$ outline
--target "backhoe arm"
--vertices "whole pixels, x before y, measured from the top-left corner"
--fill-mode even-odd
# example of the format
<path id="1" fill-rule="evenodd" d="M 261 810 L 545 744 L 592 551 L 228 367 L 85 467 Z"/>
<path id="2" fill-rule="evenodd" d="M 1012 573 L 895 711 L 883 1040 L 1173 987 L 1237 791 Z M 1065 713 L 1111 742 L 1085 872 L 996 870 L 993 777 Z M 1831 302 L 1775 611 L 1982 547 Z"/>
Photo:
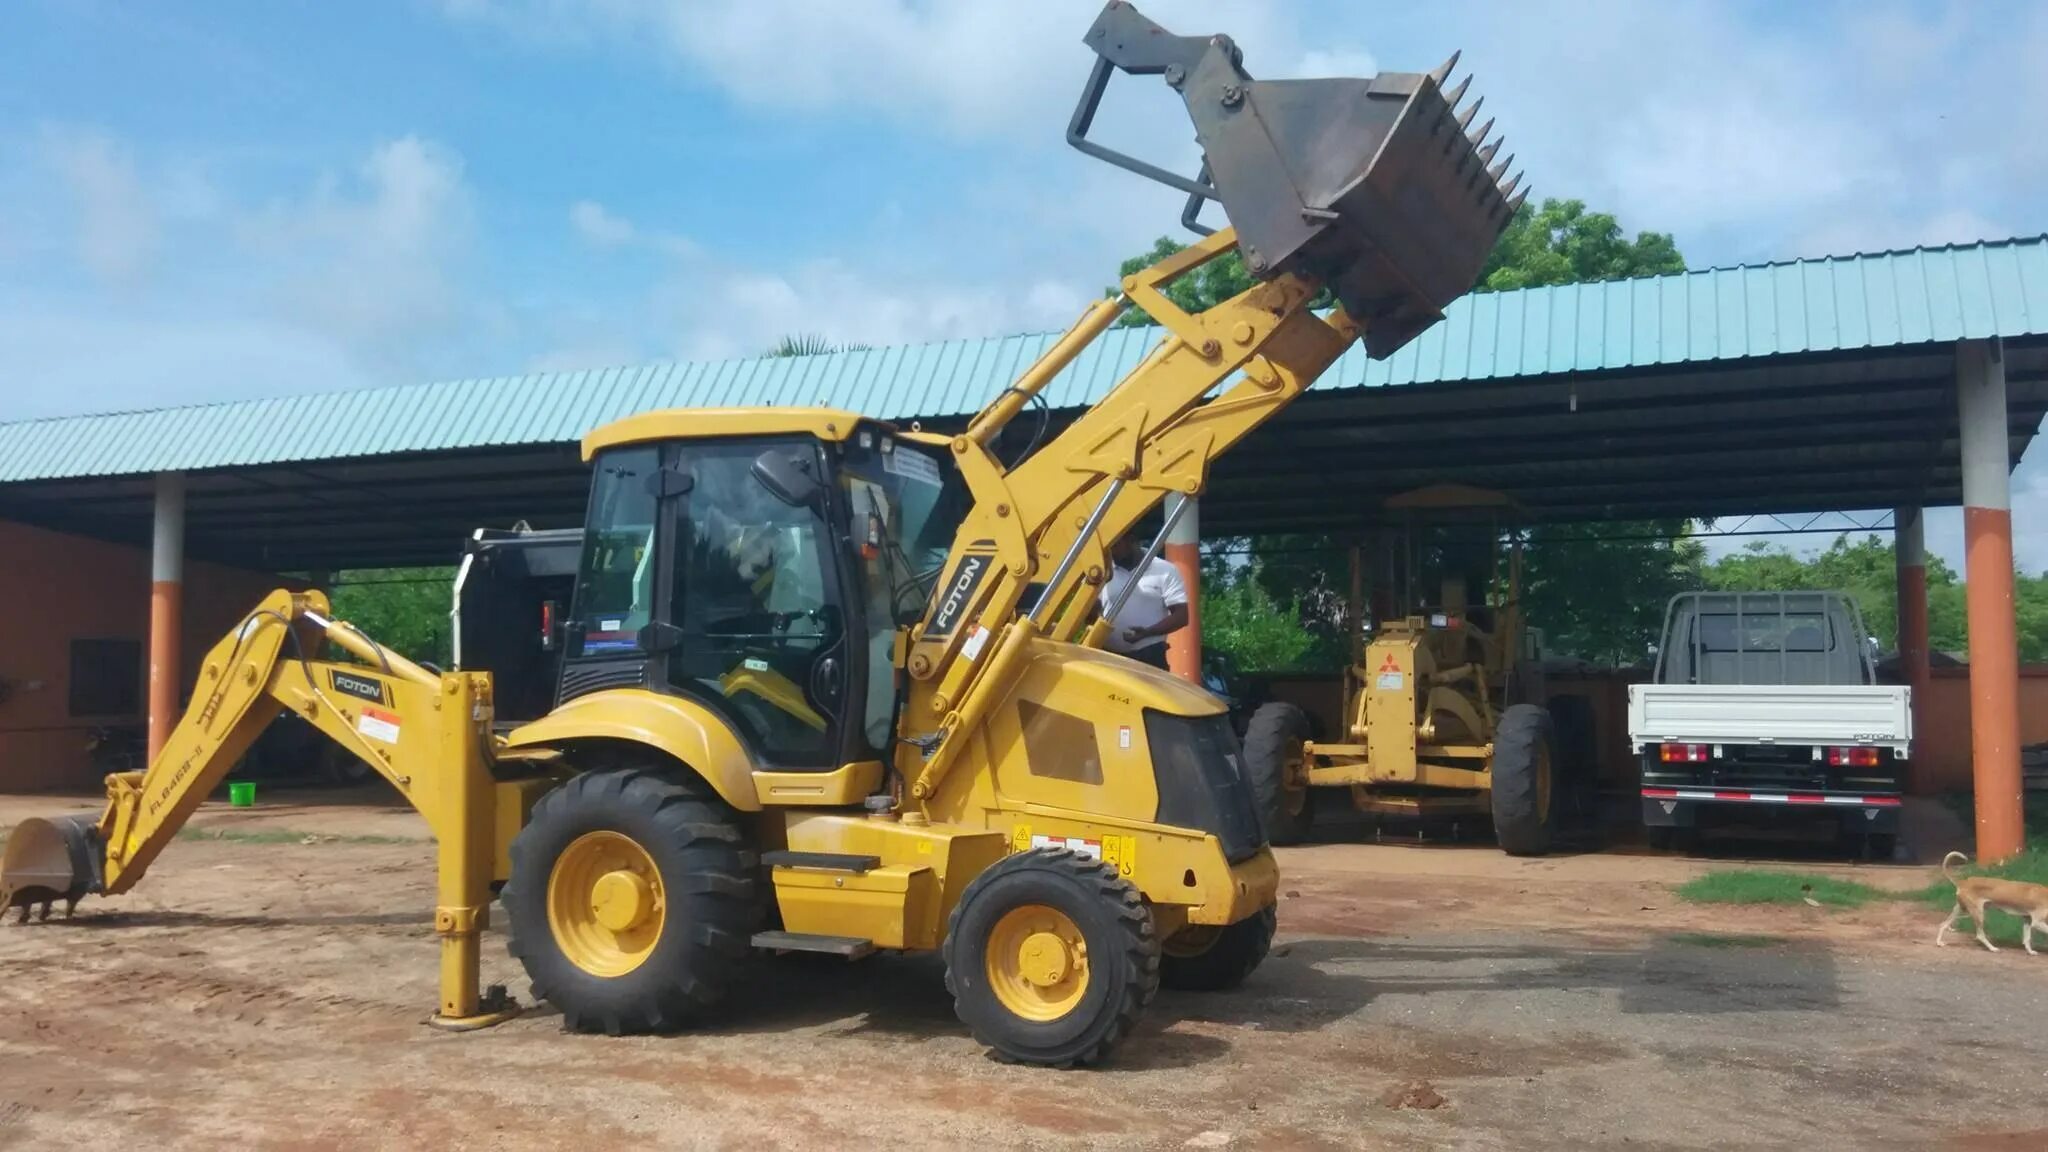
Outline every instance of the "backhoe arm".
<path id="1" fill-rule="evenodd" d="M 1497 149 L 1453 110 L 1466 85 L 1446 99 L 1440 88 L 1456 58 L 1431 74 L 1385 73 L 1367 80 L 1253 81 L 1228 37 L 1172 38 L 1126 4 L 1112 0 L 1086 38 L 1099 57 L 1068 134 L 1077 147 L 1190 194 L 1188 224 L 1205 199 L 1219 201 L 1232 225 L 1124 280 L 1119 296 L 1099 302 L 948 445 L 976 502 L 960 529 L 928 614 L 911 637 L 903 731 L 916 752 L 903 762 L 913 799 L 927 802 L 983 718 L 1005 694 L 1038 636 L 1072 641 L 1087 627 L 1093 595 L 1106 576 L 1106 549 L 1171 492 L 1194 497 L 1203 490 L 1211 461 L 1298 396 L 1355 341 L 1377 359 L 1390 355 L 1441 317 L 1443 307 L 1469 287 L 1521 198 L 1498 182 L 1507 162 L 1488 169 Z M 1030 456 L 1006 467 L 991 451 L 996 435 L 1133 304 L 1164 328 L 1163 340 L 1111 392 Z M 1205 154 L 1202 172 L 1190 181 L 1086 140 L 1111 74 L 1118 70 L 1161 77 L 1184 98 Z M 1165 292 L 1174 281 L 1236 250 L 1259 283 L 1198 315 L 1177 308 Z M 1321 317 L 1309 306 L 1327 286 L 1340 305 Z"/>
<path id="2" fill-rule="evenodd" d="M 281 590 L 271 594 L 205 655 L 189 708 L 146 769 L 107 776 L 107 805 L 99 818 L 26 819 L 12 831 L 0 869 L 0 908 L 20 907 L 25 920 L 32 905 L 64 900 L 68 910 L 86 893 L 114 895 L 129 891 L 268 725 L 282 712 L 292 711 L 368 763 L 394 785 L 425 818 L 438 844 L 439 886 L 435 923 L 443 944 L 441 1020 L 458 1024 L 502 1018 L 506 1004 L 479 1006 L 477 938 L 485 924 L 493 868 L 495 783 L 490 768 L 491 692 L 488 674 L 437 674 L 385 649 L 351 625 L 331 619 L 324 594 Z M 360 662 L 315 659 L 330 642 Z"/>

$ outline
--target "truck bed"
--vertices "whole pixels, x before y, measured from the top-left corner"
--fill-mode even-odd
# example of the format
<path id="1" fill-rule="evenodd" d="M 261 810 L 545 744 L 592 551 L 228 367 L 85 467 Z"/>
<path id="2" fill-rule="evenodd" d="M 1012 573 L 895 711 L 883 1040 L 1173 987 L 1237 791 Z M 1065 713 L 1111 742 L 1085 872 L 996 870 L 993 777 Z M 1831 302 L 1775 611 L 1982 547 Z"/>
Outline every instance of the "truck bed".
<path id="1" fill-rule="evenodd" d="M 1661 743 L 1875 746 L 1904 754 L 1912 737 L 1909 687 L 1888 685 L 1730 685 L 1642 684 L 1629 688 L 1628 734 L 1635 750 Z"/>

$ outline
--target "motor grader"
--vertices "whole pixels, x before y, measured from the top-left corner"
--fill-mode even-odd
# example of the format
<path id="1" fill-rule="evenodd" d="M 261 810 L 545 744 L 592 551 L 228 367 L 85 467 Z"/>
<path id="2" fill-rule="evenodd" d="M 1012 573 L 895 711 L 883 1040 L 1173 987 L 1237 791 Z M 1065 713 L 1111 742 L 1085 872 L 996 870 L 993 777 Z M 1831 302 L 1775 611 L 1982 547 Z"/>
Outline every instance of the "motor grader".
<path id="1" fill-rule="evenodd" d="M 1589 716 L 1583 696 L 1546 697 L 1538 636 L 1527 628 L 1521 609 L 1522 542 L 1511 526 L 1513 503 L 1504 494 L 1443 483 L 1386 500 L 1384 519 L 1350 548 L 1351 585 L 1345 614 L 1354 652 L 1342 676 L 1342 731 L 1319 734 L 1309 713 L 1293 701 L 1269 700 L 1253 712 L 1244 734 L 1244 756 L 1270 839 L 1278 845 L 1299 842 L 1311 829 L 1317 800 L 1343 795 L 1359 812 L 1416 819 L 1488 819 L 1502 849 L 1516 856 L 1548 852 L 1562 805 L 1559 777 L 1582 775 Z"/>
<path id="2" fill-rule="evenodd" d="M 1276 872 L 1221 702 L 1196 686 L 1085 644 L 1108 546 L 1172 493 L 1198 495 L 1212 460 L 1300 394 L 1355 341 L 1382 358 L 1424 331 L 1471 282 L 1517 204 L 1494 150 L 1442 90 L 1450 69 L 1361 79 L 1254 81 L 1228 37 L 1173 37 L 1124 3 L 1110 3 L 1085 36 L 1098 57 L 1068 130 L 1074 145 L 1189 193 L 1188 221 L 1213 200 L 1233 225 L 1122 281 L 956 435 L 896 427 L 845 411 L 798 407 L 644 412 L 589 432 L 581 447 L 594 475 L 551 710 L 501 732 L 488 672 L 423 668 L 332 616 L 320 592 L 277 591 L 205 655 L 189 709 L 145 770 L 110 775 L 101 817 L 23 821 L 6 844 L 0 900 L 48 920 L 52 903 L 129 891 L 270 719 L 291 711 L 370 764 L 423 814 L 437 843 L 441 1027 L 481 1028 L 518 1011 L 502 988 L 479 989 L 479 948 L 495 893 L 510 952 L 570 1028 L 614 1032 L 678 1029 L 704 1017 L 757 952 L 941 951 L 958 1015 L 999 1058 L 1060 1067 L 1101 1060 L 1127 1035 L 1159 985 L 1221 989 L 1242 980 L 1265 955 L 1275 927 Z M 1160 77 L 1185 100 L 1205 155 L 1196 179 L 1164 171 L 1087 138 L 1099 102 L 1115 71 Z M 1020 449 L 999 436 L 1085 348 L 1135 305 L 1161 324 L 1161 340 L 1142 363 L 1056 435 Z M 1237 250 L 1258 282 L 1238 297 L 1191 316 L 1164 295 L 1173 280 Z"/>

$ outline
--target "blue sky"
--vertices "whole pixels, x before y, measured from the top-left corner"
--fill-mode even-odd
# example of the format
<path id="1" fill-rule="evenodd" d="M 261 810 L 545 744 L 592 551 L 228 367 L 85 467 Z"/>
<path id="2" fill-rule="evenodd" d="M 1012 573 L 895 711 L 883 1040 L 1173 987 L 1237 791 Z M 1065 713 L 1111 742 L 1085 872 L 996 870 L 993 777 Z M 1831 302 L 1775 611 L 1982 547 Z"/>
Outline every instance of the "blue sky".
<path id="1" fill-rule="evenodd" d="M 905 0 L 379 0 L 357 4 L 13 0 L 0 30 L 0 420 L 645 360 L 751 355 L 793 330 L 877 343 L 1060 327 L 1113 276 L 1117 261 L 1174 227 L 1176 200 L 1069 151 L 1061 134 L 1091 57 L 1079 42 L 1099 2 L 928 3 Z M 2048 232 L 2048 5 L 1965 0 L 1948 3 L 1272 3 L 1154 0 L 1143 8 L 1176 32 L 1231 31 L 1256 75 L 1325 75 L 1428 68 L 1459 47 L 1540 195 L 1578 195 L 1634 227 L 1671 231 L 1695 266 Z M 1183 166 L 1193 159 L 1185 115 L 1152 85 L 1127 86 L 1104 118 L 1111 139 Z M 2014 482 L 2024 525 L 2048 492 L 2031 458 Z M 2028 566 L 2048 567 L 2048 537 L 2025 537 Z M 1948 523 L 1935 520 L 1933 544 L 1954 556 Z"/>

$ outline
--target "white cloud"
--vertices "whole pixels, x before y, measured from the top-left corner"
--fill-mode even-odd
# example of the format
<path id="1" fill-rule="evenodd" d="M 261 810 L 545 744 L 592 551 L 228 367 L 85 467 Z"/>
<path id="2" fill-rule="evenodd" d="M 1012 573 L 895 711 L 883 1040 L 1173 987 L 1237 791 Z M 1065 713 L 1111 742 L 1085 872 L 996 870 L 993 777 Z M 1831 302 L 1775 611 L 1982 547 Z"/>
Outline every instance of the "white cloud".
<path id="1" fill-rule="evenodd" d="M 1375 75 L 1379 70 L 1376 60 L 1370 53 L 1354 49 L 1317 48 L 1306 52 L 1292 69 L 1275 74 L 1291 78 L 1368 77 Z M 1413 70 L 1419 70 L 1425 66 L 1418 61 Z"/>
<path id="2" fill-rule="evenodd" d="M 678 233 L 642 228 L 632 220 L 614 213 L 596 201 L 585 199 L 572 204 L 569 214 L 571 227 L 582 241 L 600 249 L 616 249 L 629 246 L 639 246 L 673 258 L 689 257 L 700 251 L 696 242 Z"/>
<path id="3" fill-rule="evenodd" d="M 467 301 L 456 286 L 456 265 L 467 257 L 472 241 L 472 207 L 458 155 L 410 135 L 378 146 L 348 179 L 324 176 L 306 196 L 271 203 L 251 214 L 240 228 L 242 239 L 270 273 L 286 314 L 365 356 L 388 364 L 403 364 L 407 351 L 456 325 Z"/>
<path id="4" fill-rule="evenodd" d="M 631 221 L 612 214 L 603 205 L 591 200 L 579 200 L 570 208 L 570 222 L 575 231 L 583 240 L 599 247 L 609 248 L 619 246 L 632 240 L 637 233 Z"/>
<path id="5" fill-rule="evenodd" d="M 881 0 L 842 3 L 811 0 L 443 0 L 443 11 L 453 19 L 495 26 L 534 43 L 586 47 L 607 33 L 613 42 L 661 50 L 690 82 L 708 81 L 747 105 L 801 112 L 847 108 L 884 115 L 917 128 L 967 136 L 1044 135 L 1048 109 L 1065 109 L 1077 96 L 1089 63 L 1080 39 L 1102 8 L 1100 0 L 1043 0 L 1029 5 Z M 1351 73 L 1372 57 L 1354 47 L 1323 44 L 1311 52 L 1296 14 L 1272 0 L 1151 0 L 1144 13 L 1176 35 L 1231 34 L 1252 61 L 1310 60 Z"/>
<path id="6" fill-rule="evenodd" d="M 109 285 L 129 286 L 146 274 L 158 243 L 157 207 L 138 176 L 130 153 L 103 134 L 93 131 L 49 128 L 44 135 L 47 160 L 75 204 L 78 254 L 91 273 Z"/>
<path id="7" fill-rule="evenodd" d="M 653 303 L 653 320 L 679 334 L 669 353 L 685 359 L 719 359 L 756 355 L 786 335 L 811 332 L 836 343 L 903 344 L 1064 327 L 1078 315 L 1087 294 L 1075 286 L 1045 280 L 1024 286 L 884 279 L 837 260 L 818 260 L 790 269 L 693 269 L 657 289 Z"/>

